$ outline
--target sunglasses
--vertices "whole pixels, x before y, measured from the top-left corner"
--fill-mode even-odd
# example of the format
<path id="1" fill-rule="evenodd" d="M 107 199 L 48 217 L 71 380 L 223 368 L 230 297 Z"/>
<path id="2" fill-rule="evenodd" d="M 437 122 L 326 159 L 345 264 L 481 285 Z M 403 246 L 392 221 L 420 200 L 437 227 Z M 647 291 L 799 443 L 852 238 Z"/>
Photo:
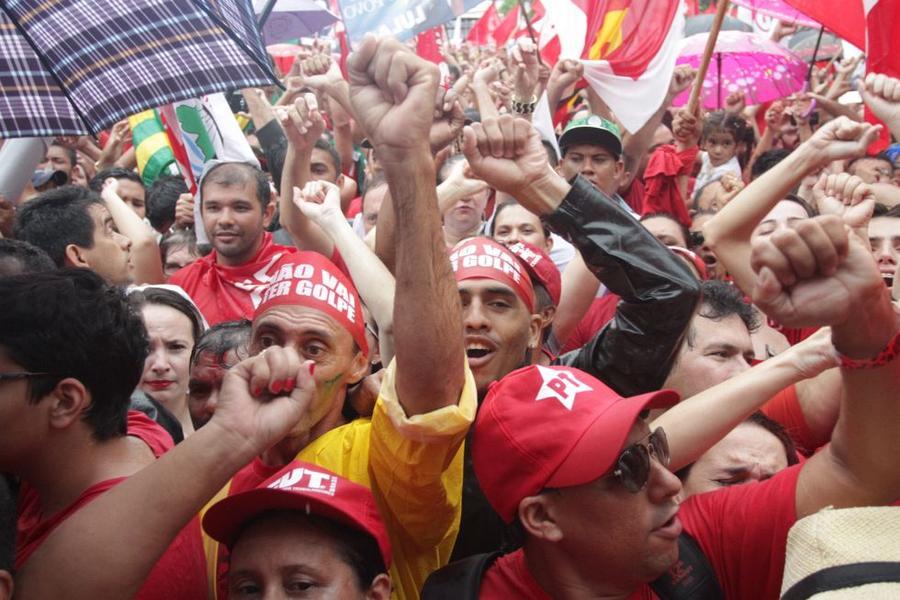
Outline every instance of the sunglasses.
<path id="1" fill-rule="evenodd" d="M 617 479 L 630 493 L 637 493 L 646 487 L 651 469 L 651 457 L 656 459 L 662 466 L 668 466 L 670 457 L 667 436 L 662 428 L 657 428 L 643 439 L 625 448 L 621 453 L 616 461 L 611 475 Z"/>

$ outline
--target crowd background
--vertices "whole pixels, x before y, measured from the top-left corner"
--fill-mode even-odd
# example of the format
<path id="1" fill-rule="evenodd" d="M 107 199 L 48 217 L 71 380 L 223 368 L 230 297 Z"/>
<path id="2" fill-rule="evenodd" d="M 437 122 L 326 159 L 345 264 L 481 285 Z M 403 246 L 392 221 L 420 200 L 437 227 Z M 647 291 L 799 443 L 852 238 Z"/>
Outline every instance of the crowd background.
<path id="1" fill-rule="evenodd" d="M 828 566 L 879 562 L 867 572 L 877 583 L 844 582 L 873 598 L 897 594 L 900 476 L 891 458 L 900 451 L 898 305 L 900 288 L 900 79 L 869 55 L 813 52 L 802 88 L 758 104 L 752 80 L 777 78 L 760 65 L 708 102 L 696 65 L 673 61 L 645 95 L 605 96 L 595 58 L 561 58 L 540 33 L 549 3 L 503 7 L 529 21 L 484 15 L 465 40 L 432 30 L 408 42 L 368 35 L 348 53 L 340 30 L 271 49 L 279 84 L 228 93 L 230 139 L 193 181 L 170 148 L 148 142 L 147 127 L 166 123 L 157 113 L 125 119 L 98 135 L 0 140 L 0 382 L 7 407 L 0 407 L 0 597 L 402 597 L 579 597 L 664 598 L 707 597 L 773 599 Z M 784 48 L 802 26 L 777 20 L 770 33 L 747 34 Z M 841 551 L 831 555 L 815 544 L 834 543 Z"/>

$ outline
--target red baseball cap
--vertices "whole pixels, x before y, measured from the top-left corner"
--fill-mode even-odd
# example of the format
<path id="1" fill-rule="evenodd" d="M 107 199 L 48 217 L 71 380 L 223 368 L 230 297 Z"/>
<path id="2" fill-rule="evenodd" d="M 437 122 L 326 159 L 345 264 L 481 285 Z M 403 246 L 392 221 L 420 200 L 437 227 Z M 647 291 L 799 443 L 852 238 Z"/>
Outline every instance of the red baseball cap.
<path id="1" fill-rule="evenodd" d="M 225 498 L 210 507 L 203 519 L 203 528 L 209 536 L 231 548 L 248 522 L 260 514 L 274 510 L 294 510 L 327 518 L 372 536 L 377 543 L 386 567 L 391 567 L 391 546 L 385 526 L 381 518 L 372 492 L 367 488 L 313 464 L 295 460 L 257 487 Z"/>
<path id="2" fill-rule="evenodd" d="M 706 280 L 708 277 L 706 264 L 700 256 L 688 249 L 677 246 L 667 246 L 674 254 L 683 258 L 693 265 L 697 271 L 700 280 Z"/>
<path id="3" fill-rule="evenodd" d="M 539 248 L 527 242 L 520 241 L 508 246 L 508 249 L 522 261 L 532 278 L 542 285 L 547 291 L 554 306 L 558 306 L 561 298 L 561 276 L 559 270 L 548 254 Z"/>
<path id="4" fill-rule="evenodd" d="M 596 480 L 613 467 L 634 423 L 645 409 L 670 407 L 679 401 L 677 392 L 665 390 L 624 398 L 597 379 L 577 369 L 532 365 L 512 372 L 491 386 L 477 414 L 472 444 L 472 454 L 475 473 L 488 501 L 505 522 L 512 522 L 521 500 L 549 487 L 560 488 L 575 486 Z"/>

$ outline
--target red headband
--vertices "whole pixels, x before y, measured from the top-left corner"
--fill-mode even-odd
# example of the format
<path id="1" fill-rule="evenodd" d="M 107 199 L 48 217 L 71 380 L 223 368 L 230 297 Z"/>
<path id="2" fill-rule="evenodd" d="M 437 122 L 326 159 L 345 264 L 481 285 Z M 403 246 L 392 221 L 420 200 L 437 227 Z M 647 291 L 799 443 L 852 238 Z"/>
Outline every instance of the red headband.
<path id="1" fill-rule="evenodd" d="M 365 333 L 365 321 L 360 301 L 353 284 L 335 264 L 320 254 L 313 252 L 298 252 L 285 255 L 270 269 L 273 274 L 269 286 L 263 291 L 260 302 L 254 314 L 254 320 L 267 310 L 275 306 L 285 305 L 306 306 L 319 310 L 335 320 L 349 332 L 363 353 L 368 354 L 368 346 Z"/>
<path id="2" fill-rule="evenodd" d="M 457 282 L 469 279 L 483 278 L 498 281 L 510 287 L 523 301 L 531 313 L 534 309 L 534 292 L 531 280 L 520 260 L 504 246 L 488 238 L 480 237 L 461 241 L 451 250 L 450 259 Z"/>

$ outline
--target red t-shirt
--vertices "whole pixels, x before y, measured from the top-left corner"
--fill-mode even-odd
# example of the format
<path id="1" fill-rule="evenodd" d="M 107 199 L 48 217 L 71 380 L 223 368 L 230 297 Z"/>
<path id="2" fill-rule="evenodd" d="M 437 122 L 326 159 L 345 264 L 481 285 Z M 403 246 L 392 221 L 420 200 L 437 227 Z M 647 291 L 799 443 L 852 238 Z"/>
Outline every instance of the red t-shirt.
<path id="1" fill-rule="evenodd" d="M 614 316 L 620 297 L 615 294 L 610 293 L 599 298 L 595 298 L 583 317 L 564 344 L 560 354 L 579 349 L 592 340 L 596 335 Z"/>
<path id="2" fill-rule="evenodd" d="M 150 573 L 137 595 L 137 600 L 159 600 L 178 599 L 190 600 L 206 597 L 206 571 L 199 518 L 195 517 L 175 538 Z M 86 489 L 72 504 L 46 519 L 41 513 L 40 500 L 36 491 L 24 482 L 20 489 L 17 545 L 16 554 L 16 567 L 21 568 L 55 528 L 80 509 L 126 478 L 114 478 L 96 484 Z M 174 445 L 171 437 L 165 430 L 139 411 L 128 411 L 128 434 L 144 441 L 157 458 Z M 140 518 L 141 506 L 134 506 L 135 519 Z"/>
<path id="3" fill-rule="evenodd" d="M 788 531 L 796 520 L 796 485 L 801 466 L 794 465 L 763 482 L 735 486 L 691 497 L 682 504 L 679 514 L 685 530 L 697 541 L 714 570 L 725 597 L 731 600 L 753 600 L 778 598 L 782 580 Z M 539 586 L 527 570 L 523 554 L 520 550 L 497 560 L 484 575 L 480 597 L 487 600 L 512 598 L 546 600 L 550 598 Z M 656 598 L 648 584 L 638 588 L 628 600 L 651 600 Z"/>
<path id="4" fill-rule="evenodd" d="M 793 441 L 799 453 L 807 457 L 812 455 L 817 449 L 816 443 L 805 419 L 797 396 L 796 383 L 779 392 L 762 407 L 762 412 L 767 416 L 781 425 Z"/>
<path id="5" fill-rule="evenodd" d="M 169 283 L 182 287 L 198 307 L 210 326 L 223 322 L 245 318 L 252 319 L 253 313 L 262 293 L 268 285 L 271 277 L 268 271 L 283 255 L 296 252 L 297 248 L 278 245 L 273 242 L 271 234 L 267 232 L 264 236 L 263 244 L 256 256 L 242 266 L 230 267 L 218 264 L 216 250 L 184 267 L 170 277 Z"/>

